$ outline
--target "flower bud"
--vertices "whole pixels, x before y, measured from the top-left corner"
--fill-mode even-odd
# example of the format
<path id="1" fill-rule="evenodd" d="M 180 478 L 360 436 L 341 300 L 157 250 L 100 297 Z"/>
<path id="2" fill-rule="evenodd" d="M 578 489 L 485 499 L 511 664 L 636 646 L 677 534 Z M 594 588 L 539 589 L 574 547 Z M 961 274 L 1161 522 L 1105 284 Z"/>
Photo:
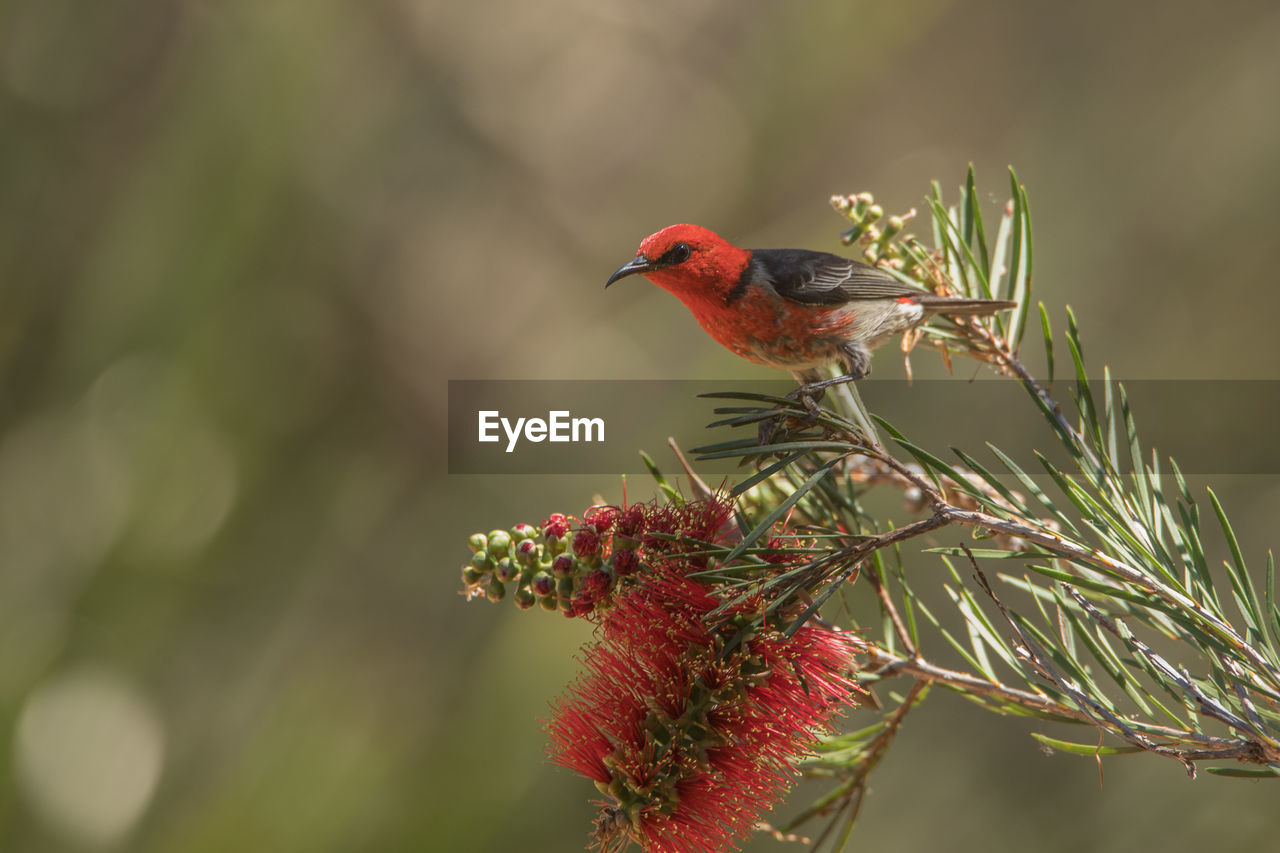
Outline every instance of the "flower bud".
<path id="1" fill-rule="evenodd" d="M 534 594 L 540 597 L 552 596 L 555 592 L 556 588 L 555 580 L 551 575 L 546 572 L 539 572 L 533 576 L 530 583 L 530 587 Z"/>
<path id="2" fill-rule="evenodd" d="M 560 598 L 567 599 L 573 595 L 575 584 L 574 578 L 570 577 L 562 577 L 557 580 L 556 585 L 556 593 Z"/>
<path id="3" fill-rule="evenodd" d="M 549 556 L 553 557 L 558 555 L 564 553 L 568 546 L 568 540 L 566 536 L 545 536 L 545 542 L 544 553 Z"/>
<path id="4" fill-rule="evenodd" d="M 512 528 L 511 532 L 513 540 L 517 542 L 534 539 L 538 534 L 538 530 L 531 525 L 522 523 Z"/>
<path id="5" fill-rule="evenodd" d="M 589 558 L 597 555 L 600 550 L 600 538 L 595 530 L 588 527 L 575 532 L 573 539 L 573 550 L 575 555 L 581 558 Z"/>
<path id="6" fill-rule="evenodd" d="M 488 552 L 495 560 L 507 555 L 511 539 L 509 534 L 503 530 L 494 530 L 489 533 L 488 538 Z"/>
<path id="7" fill-rule="evenodd" d="M 842 244 L 847 246 L 853 244 L 859 240 L 865 232 L 865 226 L 860 223 L 853 226 L 841 233 L 839 238 Z"/>
<path id="8" fill-rule="evenodd" d="M 541 609 L 547 612 L 553 612 L 559 609 L 559 601 L 554 597 L 547 597 L 539 599 L 539 605 Z"/>
<path id="9" fill-rule="evenodd" d="M 551 566 L 551 573 L 557 578 L 567 578 L 573 574 L 575 566 L 574 560 L 569 554 L 562 554 L 556 557 Z"/>
<path id="10" fill-rule="evenodd" d="M 521 566 L 528 568 L 536 564 L 538 559 L 538 550 L 537 543 L 532 539 L 527 538 L 518 542 L 515 549 L 516 553 L 516 558 Z"/>
<path id="11" fill-rule="evenodd" d="M 537 603 L 537 599 L 533 592 L 527 587 L 521 587 L 516 590 L 513 599 L 517 607 L 522 610 L 527 610 L 533 607 Z"/>
<path id="12" fill-rule="evenodd" d="M 485 573 L 471 566 L 468 566 L 463 569 L 462 577 L 464 582 L 468 587 L 473 587 L 481 583 L 485 577 Z"/>
<path id="13" fill-rule="evenodd" d="M 505 588 L 504 584 L 496 580 L 492 580 L 486 588 L 486 596 L 488 600 L 495 603 L 501 601 L 505 595 Z"/>
<path id="14" fill-rule="evenodd" d="M 486 550 L 487 546 L 487 537 L 482 533 L 475 533 L 470 537 L 468 545 L 473 553 L 478 553 Z"/>
<path id="15" fill-rule="evenodd" d="M 487 552 L 478 552 L 472 555 L 471 564 L 472 567 L 480 571 L 491 571 L 494 566 L 494 562 Z"/>
<path id="16" fill-rule="evenodd" d="M 494 573 L 497 580 L 505 583 L 513 580 L 519 575 L 519 567 L 508 557 L 504 557 L 497 562 Z"/>
<path id="17" fill-rule="evenodd" d="M 569 529 L 569 520 L 563 513 L 554 513 L 542 524 L 542 532 L 547 539 L 558 538 L 563 538 L 567 533 Z"/>

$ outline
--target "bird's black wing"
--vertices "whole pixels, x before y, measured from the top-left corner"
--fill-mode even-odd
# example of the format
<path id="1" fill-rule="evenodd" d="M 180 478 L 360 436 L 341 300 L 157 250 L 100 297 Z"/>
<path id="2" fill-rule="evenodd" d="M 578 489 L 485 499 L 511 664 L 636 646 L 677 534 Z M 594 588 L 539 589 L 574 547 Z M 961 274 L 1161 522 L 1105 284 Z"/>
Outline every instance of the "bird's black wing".
<path id="1" fill-rule="evenodd" d="M 829 253 L 794 249 L 752 250 L 752 258 L 746 273 L 757 281 L 766 281 L 780 295 L 789 300 L 809 305 L 836 305 L 858 300 L 891 299 L 907 296 L 916 297 L 929 296 L 927 292 L 903 283 L 881 269 Z"/>

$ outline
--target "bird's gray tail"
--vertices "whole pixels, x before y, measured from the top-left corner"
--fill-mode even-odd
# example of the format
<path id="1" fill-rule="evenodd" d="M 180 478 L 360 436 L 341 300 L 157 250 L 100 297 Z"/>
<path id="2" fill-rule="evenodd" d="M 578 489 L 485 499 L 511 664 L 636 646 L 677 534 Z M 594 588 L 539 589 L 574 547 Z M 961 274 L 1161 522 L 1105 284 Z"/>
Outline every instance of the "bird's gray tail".
<path id="1" fill-rule="evenodd" d="M 993 314 L 999 311 L 1017 307 L 1018 303 L 1014 301 L 930 296 L 920 300 L 920 304 L 927 314 L 966 315 L 986 315 Z"/>

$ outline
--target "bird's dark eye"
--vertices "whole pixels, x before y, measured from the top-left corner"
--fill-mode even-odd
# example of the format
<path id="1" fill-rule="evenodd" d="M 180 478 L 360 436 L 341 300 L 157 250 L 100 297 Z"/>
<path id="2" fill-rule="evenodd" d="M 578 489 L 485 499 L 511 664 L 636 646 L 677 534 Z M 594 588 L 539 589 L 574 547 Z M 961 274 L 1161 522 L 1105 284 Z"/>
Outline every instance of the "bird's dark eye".
<path id="1" fill-rule="evenodd" d="M 685 261 L 690 257 L 691 253 L 690 247 L 685 243 L 678 243 L 660 257 L 660 262 L 665 266 L 672 266 L 677 265 Z"/>

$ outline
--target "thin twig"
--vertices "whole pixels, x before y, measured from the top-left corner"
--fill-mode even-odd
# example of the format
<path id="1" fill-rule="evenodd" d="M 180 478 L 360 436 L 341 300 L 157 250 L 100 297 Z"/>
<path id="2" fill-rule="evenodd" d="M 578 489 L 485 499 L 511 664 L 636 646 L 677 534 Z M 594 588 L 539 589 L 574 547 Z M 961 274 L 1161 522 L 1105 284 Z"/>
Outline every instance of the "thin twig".
<path id="1" fill-rule="evenodd" d="M 875 572 L 867 572 L 866 577 L 876 593 L 882 608 L 890 620 L 896 635 L 910 657 L 914 657 L 918 654 L 916 647 L 905 624 L 902 619 L 886 587 Z"/>

